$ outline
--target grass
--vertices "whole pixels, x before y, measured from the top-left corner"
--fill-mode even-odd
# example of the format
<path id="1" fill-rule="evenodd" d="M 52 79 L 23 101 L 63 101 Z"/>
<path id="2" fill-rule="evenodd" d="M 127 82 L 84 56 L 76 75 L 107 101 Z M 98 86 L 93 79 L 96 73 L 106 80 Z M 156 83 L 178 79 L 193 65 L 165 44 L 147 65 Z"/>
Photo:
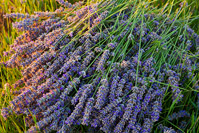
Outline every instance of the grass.
<path id="1" fill-rule="evenodd" d="M 134 25 L 137 22 L 136 17 L 138 15 L 142 15 L 146 12 L 156 13 L 160 12 L 169 14 L 170 17 L 174 18 L 178 18 L 178 20 L 176 19 L 173 21 L 176 22 L 181 23 L 181 31 L 184 24 L 191 25 L 198 34 L 199 32 L 199 2 L 197 1 L 188 0 L 188 7 L 185 3 L 180 9 L 179 4 L 180 2 L 177 0 L 167 0 L 169 1 L 161 0 L 155 1 L 147 0 L 153 3 L 156 8 L 151 7 L 151 11 L 147 11 L 143 8 L 145 4 L 139 4 L 137 7 L 141 9 L 134 9 L 135 13 L 136 14 L 132 15 L 131 21 Z M 168 121 L 168 115 L 179 110 L 185 110 L 191 113 L 191 117 L 188 124 L 189 126 L 186 132 L 190 132 L 197 133 L 199 130 L 199 110 L 196 104 L 196 94 L 199 92 L 191 88 L 190 81 L 187 81 L 187 86 L 184 88 L 180 88 L 185 96 L 183 103 L 179 105 L 169 100 L 172 95 L 168 92 L 164 99 L 163 105 L 164 111 L 162 112 L 160 120 L 155 124 L 157 125 L 161 123 L 168 126 L 168 127 L 173 126 L 177 129 L 181 130 L 178 126 L 179 122 L 177 121 L 172 122 Z M 0 14 L 9 13 L 13 12 L 26 13 L 32 14 L 35 11 L 54 11 L 59 5 L 53 0 L 41 0 L 35 1 L 28 0 L 25 3 L 21 4 L 19 0 L 0 0 L 1 5 L 0 10 Z M 20 68 L 15 68 L 13 69 L 0 66 L 0 90 L 1 94 L 7 94 L 5 95 L 1 95 L 0 100 L 0 108 L 1 108 L 9 104 L 9 102 L 14 97 L 10 93 L 9 88 L 4 88 L 4 84 L 8 82 L 8 83 L 12 84 L 21 77 Z M 12 29 L 11 22 L 16 20 L 4 19 L 0 21 L 1 28 L 0 37 L 0 57 L 2 61 L 6 61 L 8 58 L 3 56 L 3 51 L 9 50 L 9 44 L 12 44 L 14 40 L 17 36 L 21 34 L 14 29 Z M 179 48 L 175 46 L 176 40 L 171 38 L 165 46 L 172 46 L 173 49 L 168 49 L 166 52 L 161 45 L 160 47 L 160 42 L 154 42 L 154 46 L 145 53 L 142 57 L 140 55 L 139 60 L 142 58 L 146 58 L 149 54 L 155 55 L 156 60 L 159 60 L 156 67 L 157 69 L 166 62 L 165 55 L 166 55 L 173 50 L 179 51 L 185 48 L 181 47 Z M 4 133 L 15 132 L 25 132 L 26 128 L 22 115 L 18 117 L 14 115 L 5 120 L 0 115 L 0 132 Z M 127 53 L 127 46 L 131 43 L 126 41 L 126 44 L 121 43 L 119 47 L 123 49 L 122 53 L 117 48 L 115 52 L 119 54 Z M 111 13 L 120 12 L 122 6 L 125 10 L 125 5 L 122 0 L 118 7 L 118 11 L 117 7 L 112 9 Z M 166 30 L 168 31 L 164 31 L 163 37 L 162 41 L 170 37 L 169 33 L 170 29 Z M 174 63 L 177 56 L 182 57 L 180 53 L 178 56 L 174 55 L 170 58 L 169 62 Z M 119 27 L 117 32 L 121 32 L 124 27 Z M 159 48 L 161 52 L 156 53 L 155 49 Z M 80 130 L 84 131 L 83 127 L 76 127 Z M 169 88 L 171 86 L 168 84 L 164 84 Z M 118 60 L 118 58 L 113 58 L 113 60 Z M 156 125 L 154 131 L 157 131 Z M 198 79 L 199 75 L 194 78 Z M 138 65 L 137 70 L 140 69 Z M 138 52 L 141 52 L 140 48 Z M 115 25 L 117 25 L 117 20 Z M 110 33 L 111 35 L 115 33 Z M 138 44 L 141 45 L 141 43 Z"/>
<path id="2" fill-rule="evenodd" d="M 197 0 L 183 0 L 181 1 L 185 1 L 183 5 L 183 8 L 188 7 L 184 12 L 189 12 L 192 16 L 196 17 L 192 19 L 194 19 L 191 23 L 191 25 L 190 23 L 191 27 L 195 30 L 195 32 L 199 34 L 199 24 L 198 26 L 199 20 L 199 1 Z M 175 9 L 179 8 L 180 4 L 179 6 L 180 1 L 178 0 L 156 0 L 158 1 L 154 2 L 154 6 L 156 6 L 160 8 L 163 7 L 169 6 L 169 5 L 173 5 L 173 8 Z M 176 3 L 178 4 L 174 5 L 172 4 Z"/>

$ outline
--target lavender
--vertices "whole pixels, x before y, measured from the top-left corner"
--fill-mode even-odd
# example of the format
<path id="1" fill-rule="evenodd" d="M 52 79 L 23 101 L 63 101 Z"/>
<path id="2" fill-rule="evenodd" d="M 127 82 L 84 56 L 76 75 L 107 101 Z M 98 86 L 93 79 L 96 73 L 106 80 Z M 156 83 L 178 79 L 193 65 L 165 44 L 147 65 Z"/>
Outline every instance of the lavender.
<path id="1" fill-rule="evenodd" d="M 161 131 L 165 132 L 176 133 L 176 131 L 170 127 L 170 128 L 167 127 L 162 125 L 161 123 L 158 127 L 160 130 L 161 128 Z"/>
<path id="2" fill-rule="evenodd" d="M 16 19 L 23 18 L 29 18 L 31 16 L 29 14 L 25 14 L 17 13 L 10 13 L 12 14 L 8 14 L 4 15 L 4 17 L 9 18 L 18 18 Z"/>
<path id="3" fill-rule="evenodd" d="M 65 122 L 68 126 L 72 125 L 75 121 L 74 121 L 76 117 L 77 117 L 79 113 L 83 111 L 83 106 L 84 108 L 85 102 L 86 100 L 89 95 L 89 92 L 90 94 L 93 88 L 91 84 L 89 84 L 84 87 L 87 88 L 83 91 L 82 95 L 79 100 L 79 102 L 76 106 L 74 110 L 71 114 L 67 119 Z"/>
<path id="4" fill-rule="evenodd" d="M 7 116 L 10 115 L 10 111 L 12 111 L 8 108 L 4 108 L 2 109 L 1 110 L 1 115 L 5 118 L 3 119 L 7 119 Z"/>
<path id="5" fill-rule="evenodd" d="M 94 3 L 81 7 L 83 2 L 72 4 L 67 1 L 61 0 L 56 1 L 63 6 L 53 12 L 34 12 L 34 15 L 22 14 L 6 14 L 5 17 L 12 18 L 23 18 L 25 19 L 13 23 L 13 27 L 20 31 L 24 31 L 24 34 L 16 38 L 9 51 L 5 52 L 5 55 L 11 55 L 10 59 L 2 64 L 6 67 L 22 67 L 22 78 L 17 81 L 12 85 L 6 84 L 5 88 L 17 96 L 10 102 L 8 106 L 1 109 L 1 115 L 6 119 L 14 113 L 18 115 L 22 114 L 26 115 L 26 123 L 28 128 L 28 132 L 34 132 L 41 131 L 50 132 L 54 130 L 58 132 L 68 132 L 72 129 L 74 125 L 81 125 L 90 126 L 97 130 L 101 130 L 105 132 L 153 132 L 154 123 L 158 121 L 161 115 L 164 115 L 164 108 L 165 100 L 169 104 L 173 101 L 178 101 L 174 104 L 180 104 L 183 97 L 183 90 L 186 85 L 186 81 L 193 79 L 189 84 L 189 88 L 193 87 L 197 88 L 197 60 L 194 55 L 198 52 L 196 44 L 198 41 L 198 36 L 191 28 L 187 27 L 188 36 L 183 37 L 180 30 L 181 37 L 176 40 L 176 46 L 166 44 L 171 41 L 162 34 L 164 30 L 169 29 L 169 22 L 164 24 L 160 30 L 159 27 L 163 23 L 160 19 L 156 20 L 154 14 L 145 14 L 142 25 L 140 16 L 137 16 L 139 21 L 132 23 L 130 17 L 134 6 L 130 5 L 119 13 L 112 14 L 113 10 L 110 10 L 110 5 L 118 7 L 116 0 L 108 2 Z M 168 116 L 169 121 L 184 117 L 190 117 L 190 113 L 183 111 Z M 190 54 L 175 48 L 180 47 L 183 41 L 186 42 L 183 47 L 190 50 Z M 159 129 L 164 132 L 175 132 L 175 131 L 162 125 Z M 176 36 L 175 30 L 178 31 L 178 27 L 174 26 L 169 33 L 172 33 L 172 38 Z M 165 62 L 161 64 L 158 54 L 163 54 Z M 167 56 L 161 49 L 175 49 L 172 52 L 168 50 Z M 37 124 L 35 124 L 31 114 L 36 117 Z M 10 91 L 13 88 L 20 88 L 20 91 Z M 103 4 L 107 9 L 98 10 Z M 164 97 L 173 97 L 168 102 Z M 170 58 L 176 54 L 175 61 Z M 157 49 L 155 42 L 160 42 Z M 182 58 L 178 56 L 182 51 Z M 121 26 L 125 28 L 121 32 Z M 148 24 L 148 19 L 152 22 Z M 132 45 L 128 44 L 133 41 Z"/>
<path id="6" fill-rule="evenodd" d="M 123 94 L 123 90 L 122 90 L 124 86 L 125 82 L 126 83 L 125 79 L 121 79 L 118 84 L 117 87 L 118 85 L 116 92 L 117 97 L 118 96 L 122 96 Z"/>
<path id="7" fill-rule="evenodd" d="M 116 97 L 116 88 L 118 83 L 118 79 L 121 77 L 118 76 L 114 76 L 112 79 L 111 87 L 110 91 L 111 91 L 109 95 L 110 102 L 111 101 L 113 101 Z"/>
<path id="8" fill-rule="evenodd" d="M 173 114 L 172 114 L 168 116 L 168 120 L 172 121 L 173 120 L 183 117 L 190 117 L 190 113 L 189 113 L 184 110 L 182 110 L 176 113 L 175 111 Z"/>
<path id="9" fill-rule="evenodd" d="M 88 125 L 89 118 L 91 115 L 94 102 L 94 99 L 93 98 L 89 98 L 85 108 L 84 115 L 82 121 L 83 126 L 84 124 L 87 125 Z"/>
<path id="10" fill-rule="evenodd" d="M 116 99 L 106 106 L 101 110 L 101 113 L 105 115 L 105 114 L 109 112 L 114 108 L 120 103 L 122 99 L 120 98 L 118 99 Z"/>
<path id="11" fill-rule="evenodd" d="M 151 128 L 153 124 L 151 122 L 149 118 L 145 118 L 144 121 L 144 123 L 142 127 L 142 132 L 146 133 L 151 131 Z"/>
<path id="12" fill-rule="evenodd" d="M 153 110 L 151 116 L 152 121 L 154 122 L 158 121 L 160 113 L 162 110 L 162 106 L 160 101 L 155 101 L 153 107 L 152 106 Z"/>
<path id="13" fill-rule="evenodd" d="M 108 86 L 108 82 L 107 79 L 102 79 L 101 82 L 102 85 L 100 86 L 98 91 L 97 96 L 95 107 L 95 108 L 100 109 L 101 109 L 101 107 L 105 104 L 105 100 L 107 96 L 109 90 Z"/>
<path id="14" fill-rule="evenodd" d="M 122 119 L 116 126 L 114 130 L 114 132 L 121 133 L 125 125 L 125 120 Z"/>
<path id="15" fill-rule="evenodd" d="M 109 50 L 105 50 L 103 53 L 103 54 L 99 62 L 96 70 L 99 71 L 103 72 L 104 70 L 104 66 L 109 57 L 109 53 L 110 54 Z"/>

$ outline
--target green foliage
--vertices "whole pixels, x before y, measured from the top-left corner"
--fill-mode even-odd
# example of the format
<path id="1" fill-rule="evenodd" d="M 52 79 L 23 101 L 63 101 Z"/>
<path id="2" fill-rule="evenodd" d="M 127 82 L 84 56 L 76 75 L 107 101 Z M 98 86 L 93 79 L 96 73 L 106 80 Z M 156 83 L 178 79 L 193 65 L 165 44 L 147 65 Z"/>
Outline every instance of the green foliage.
<path id="1" fill-rule="evenodd" d="M 158 0 L 154 2 L 154 6 L 157 6 L 159 8 L 167 6 L 172 6 L 172 7 L 174 10 L 180 7 L 180 3 L 183 2 L 185 3 L 181 6 L 184 8 L 188 8 L 183 12 L 189 12 L 189 14 L 193 16 L 190 18 L 194 20 L 190 23 L 191 27 L 195 30 L 195 32 L 199 33 L 199 24 L 198 26 L 199 20 L 199 1 L 197 0 Z M 148 0 L 150 1 L 152 0 Z"/>

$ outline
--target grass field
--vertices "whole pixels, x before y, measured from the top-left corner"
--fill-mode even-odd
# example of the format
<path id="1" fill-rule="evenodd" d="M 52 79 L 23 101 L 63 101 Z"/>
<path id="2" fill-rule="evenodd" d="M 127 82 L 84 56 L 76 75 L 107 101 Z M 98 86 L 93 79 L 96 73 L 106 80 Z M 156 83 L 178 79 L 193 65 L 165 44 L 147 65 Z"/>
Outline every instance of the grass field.
<path id="1" fill-rule="evenodd" d="M 16 20 L 12 19 L 3 19 L 3 15 L 7 13 L 16 13 L 14 12 L 32 14 L 36 11 L 53 11 L 60 6 L 55 0 L 0 0 L 0 61 L 6 61 L 9 57 L 3 57 L 3 51 L 9 51 L 9 45 L 13 43 L 16 37 L 21 34 L 16 30 L 12 28 L 12 22 Z M 186 132 L 195 133 L 199 132 L 199 108 L 196 103 L 198 90 L 194 91 L 191 89 L 187 83 L 187 86 L 183 92 L 185 96 L 183 104 L 178 105 L 169 101 L 164 101 L 164 111 L 166 111 L 162 113 L 160 120 L 155 124 L 157 125 L 161 123 L 165 125 L 174 127 L 178 129 L 178 121 L 172 123 L 168 121 L 167 116 L 171 114 L 177 110 L 184 110 L 188 111 L 191 115 L 186 131 L 181 132 Z M 9 104 L 9 102 L 14 96 L 10 94 L 11 90 L 3 85 L 7 83 L 12 84 L 16 81 L 21 78 L 21 68 L 6 68 L 0 65 L 0 108 L 4 107 Z M 188 24 L 195 30 L 195 32 L 199 34 L 199 0 L 187 0 L 182 7 L 182 12 L 179 18 L 184 22 L 184 20 L 189 20 Z M 0 133 L 14 133 L 18 132 L 20 133 L 25 131 L 26 129 L 24 121 L 24 116 L 12 116 L 5 120 L 0 115 Z M 170 12 L 171 16 L 177 12 L 180 8 L 178 0 L 158 0 L 154 2 L 154 7 L 156 7 L 163 10 L 166 9 Z M 82 132 L 85 130 L 83 126 L 78 126 L 77 129 Z M 155 13 L 158 10 L 154 10 Z M 74 2 L 73 0 L 69 2 Z M 156 129 L 153 130 L 156 131 Z M 199 73 L 198 76 L 199 78 Z M 20 88 L 15 88 L 18 89 Z"/>

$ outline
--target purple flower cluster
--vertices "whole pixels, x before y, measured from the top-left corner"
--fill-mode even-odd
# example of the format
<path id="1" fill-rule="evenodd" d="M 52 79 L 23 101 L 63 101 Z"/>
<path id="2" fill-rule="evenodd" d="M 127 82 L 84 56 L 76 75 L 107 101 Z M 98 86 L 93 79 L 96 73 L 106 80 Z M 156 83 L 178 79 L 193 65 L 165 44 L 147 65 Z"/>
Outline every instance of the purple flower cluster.
<path id="1" fill-rule="evenodd" d="M 161 123 L 158 127 L 159 129 L 165 133 L 177 133 L 175 130 L 170 127 L 170 128 L 162 125 Z"/>
<path id="2" fill-rule="evenodd" d="M 173 120 L 184 117 L 190 117 L 190 113 L 189 113 L 184 110 L 182 110 L 176 113 L 175 111 L 173 114 L 172 114 L 168 116 L 168 120 L 172 121 Z"/>
<path id="3" fill-rule="evenodd" d="M 24 18 L 29 18 L 31 16 L 29 14 L 15 13 L 10 13 L 12 14 L 7 14 L 3 16 L 6 18 L 17 18 L 15 19 Z"/>
<path id="4" fill-rule="evenodd" d="M 183 57 L 177 57 L 174 63 L 169 57 L 176 54 L 180 51 L 175 51 L 165 56 L 165 60 L 172 63 L 159 64 L 158 59 L 154 57 L 157 53 L 151 54 L 150 49 L 154 47 L 153 42 L 164 40 L 161 34 L 163 29 L 157 31 L 158 27 L 162 22 L 153 19 L 155 15 L 146 13 L 142 28 L 140 22 L 133 24 L 127 22 L 133 7 L 130 6 L 121 13 L 114 14 L 110 18 L 118 21 L 118 25 L 105 19 L 111 13 L 107 10 L 97 13 L 98 6 L 102 6 L 105 3 L 96 3 L 85 6 L 79 9 L 78 4 L 83 5 L 82 1 L 73 5 L 64 0 L 56 0 L 63 6 L 69 8 L 73 8 L 72 15 L 68 16 L 66 21 L 64 18 L 68 9 L 62 8 L 53 12 L 35 12 L 35 14 L 27 17 L 21 14 L 11 14 L 6 16 L 16 18 L 21 17 L 26 19 L 13 23 L 14 28 L 25 31 L 25 33 L 18 37 L 11 46 L 11 50 L 4 54 L 12 55 L 9 60 L 3 63 L 7 67 L 23 67 L 22 74 L 22 78 L 17 81 L 13 84 L 14 88 L 22 88 L 13 94 L 18 94 L 10 103 L 7 107 L 1 109 L 1 114 L 5 119 L 14 113 L 17 114 L 26 114 L 25 120 L 30 133 L 39 130 L 47 132 L 54 130 L 58 132 L 66 132 L 74 125 L 89 125 L 94 128 L 106 132 L 114 132 L 119 133 L 124 132 L 147 133 L 152 131 L 154 125 L 159 119 L 163 109 L 163 101 L 169 92 L 172 96 L 171 102 L 176 101 L 179 103 L 183 97 L 182 89 L 185 80 L 195 77 L 197 68 L 195 64 L 197 60 L 192 58 L 193 56 L 183 52 Z M 190 28 L 186 28 L 189 35 L 189 40 L 195 39 L 195 42 L 187 41 L 186 45 L 191 48 L 193 53 L 197 53 L 196 47 L 196 43 L 199 37 Z M 169 116 L 169 121 L 186 116 L 189 118 L 190 114 L 184 111 L 180 111 Z M 122 41 L 128 43 L 134 41 L 134 44 L 125 46 L 128 52 L 124 53 Z M 175 132 L 171 129 L 160 125 L 160 130 L 167 132 Z M 96 25 L 103 22 L 107 24 L 106 28 L 102 23 L 102 30 L 98 30 Z M 146 22 L 148 19 L 153 20 L 154 30 Z M 31 115 L 32 114 L 36 117 L 37 125 Z M 126 27 L 124 31 L 118 31 L 122 29 L 118 26 Z M 166 44 L 160 44 L 160 47 L 166 46 Z M 189 84 L 195 84 L 194 79 Z M 85 23 L 89 26 L 85 28 Z M 113 33 L 113 29 L 118 32 Z M 172 30 L 177 29 L 174 26 Z M 83 33 L 80 36 L 79 32 Z M 182 38 L 179 41 L 181 44 Z"/>
<path id="5" fill-rule="evenodd" d="M 76 122 L 73 120 L 80 120 L 81 124 L 86 125 L 90 125 L 93 127 L 98 128 L 105 132 L 122 132 L 126 131 L 131 132 L 129 131 L 136 132 L 150 132 L 152 128 L 154 123 L 159 119 L 160 112 L 162 111 L 162 100 L 165 92 L 165 88 L 160 87 L 154 83 L 153 87 L 149 89 L 147 86 L 140 84 L 134 87 L 132 83 L 135 83 L 136 79 L 132 80 L 127 79 L 131 73 L 127 73 L 131 70 L 136 68 L 136 65 L 129 66 L 125 66 L 128 68 L 123 69 L 124 66 L 120 66 L 116 69 L 119 69 L 119 72 L 116 71 L 111 74 L 116 75 L 112 77 L 108 80 L 107 78 L 103 78 L 99 83 L 99 87 L 94 85 L 92 90 L 87 91 L 85 87 L 79 89 L 79 90 L 73 98 L 71 102 L 75 105 L 75 109 L 68 118 L 66 124 L 69 126 Z M 129 64 L 135 63 L 132 60 L 128 60 Z M 140 63 L 143 64 L 142 68 L 145 68 L 144 63 Z M 125 72 L 126 76 L 123 76 Z M 88 98 L 88 101 L 84 100 Z M 85 110 L 83 114 L 83 109 Z"/>
<path id="6" fill-rule="evenodd" d="M 84 3 L 81 1 L 77 2 L 74 4 L 69 3 L 68 1 L 60 0 L 56 0 L 56 1 L 65 7 L 70 8 L 74 8 L 82 5 Z"/>

